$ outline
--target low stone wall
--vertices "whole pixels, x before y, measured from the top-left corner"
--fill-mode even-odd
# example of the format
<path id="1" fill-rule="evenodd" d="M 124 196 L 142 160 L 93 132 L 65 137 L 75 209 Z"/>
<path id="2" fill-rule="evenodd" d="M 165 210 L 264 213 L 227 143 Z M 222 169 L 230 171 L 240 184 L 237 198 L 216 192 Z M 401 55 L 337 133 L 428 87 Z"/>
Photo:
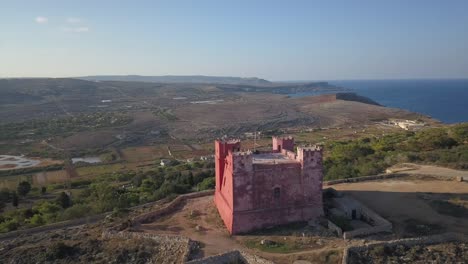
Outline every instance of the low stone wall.
<path id="1" fill-rule="evenodd" d="M 342 264 L 348 264 L 349 258 L 349 252 L 353 251 L 356 252 L 365 251 L 377 246 L 385 246 L 404 245 L 408 247 L 418 245 L 424 245 L 437 244 L 456 241 L 468 242 L 468 236 L 464 234 L 458 233 L 445 233 L 442 234 L 424 237 L 409 238 L 405 239 L 394 240 L 383 242 L 378 242 L 366 245 L 360 246 L 354 246 L 346 248 L 343 253 Z"/>
<path id="2" fill-rule="evenodd" d="M 361 217 L 368 222 L 372 222 L 372 227 L 355 229 L 351 231 L 347 231 L 343 233 L 343 239 L 350 239 L 357 236 L 363 236 L 383 232 L 392 232 L 393 224 L 376 213 L 372 210 L 356 200 L 354 200 L 360 204 L 360 209 Z"/>
<path id="3" fill-rule="evenodd" d="M 249 254 L 245 252 L 236 250 L 234 251 L 230 251 L 225 253 L 207 257 L 200 259 L 187 262 L 187 264 L 224 264 L 237 263 L 241 261 L 248 264 L 273 264 L 273 262 L 262 258 L 258 256 Z"/>
<path id="4" fill-rule="evenodd" d="M 408 176 L 408 174 L 400 173 L 392 173 L 390 174 L 382 174 L 370 176 L 357 177 L 353 178 L 341 179 L 337 180 L 325 181 L 323 183 L 324 186 L 326 186 L 344 183 L 349 183 L 367 181 L 377 180 L 395 178 Z"/>
<path id="5" fill-rule="evenodd" d="M 329 220 L 327 218 L 328 225 L 328 229 L 329 229 L 336 232 L 338 236 L 338 237 L 342 237 L 343 236 L 343 232 L 341 228 Z"/>
<path id="6" fill-rule="evenodd" d="M 392 232 L 392 226 L 390 223 L 389 225 L 373 226 L 375 227 L 366 228 L 362 228 L 350 231 L 344 232 L 343 234 L 343 238 L 346 239 L 350 239 L 357 236 L 364 236 L 378 233 L 385 232 Z"/>
<path id="7" fill-rule="evenodd" d="M 213 195 L 215 190 L 209 190 L 207 191 L 198 192 L 180 195 L 166 205 L 161 208 L 145 214 L 140 215 L 134 218 L 132 222 L 135 225 L 151 222 L 160 217 L 164 215 L 169 214 L 175 211 L 182 203 L 188 199 L 191 199 L 206 196 Z"/>
<path id="8" fill-rule="evenodd" d="M 145 233 L 131 232 L 127 232 L 123 231 L 119 232 L 109 230 L 102 232 L 102 238 L 105 239 L 113 238 L 130 239 L 140 238 L 145 239 L 150 239 L 155 241 L 159 244 L 165 248 L 169 249 L 174 250 L 174 248 L 179 248 L 183 253 L 182 259 L 186 262 L 189 258 L 192 251 L 195 247 L 197 243 L 186 237 L 174 235 L 160 235 Z"/>
<path id="9" fill-rule="evenodd" d="M 187 264 L 215 264 L 234 263 L 238 263 L 240 259 L 242 261 L 242 257 L 239 251 L 235 250 L 237 251 L 232 251 L 221 254 L 216 255 L 203 258 L 202 259 L 194 260 L 187 262 Z"/>
<path id="10" fill-rule="evenodd" d="M 256 255 L 251 254 L 241 251 L 240 252 L 242 258 L 246 263 L 251 264 L 273 264 L 275 263 L 271 261 L 260 257 Z"/>
<path id="11" fill-rule="evenodd" d="M 188 264 L 225 264 L 236 263 L 240 260 L 248 264 L 272 264 L 274 263 L 255 255 L 252 255 L 242 251 L 235 250 L 212 256 L 210 256 L 200 259 L 188 261 L 192 252 L 198 244 L 187 237 L 174 235 L 161 235 L 145 233 L 131 232 L 122 231 L 118 232 L 110 230 L 102 232 L 102 239 L 108 239 L 112 238 L 131 239 L 139 238 L 144 239 L 152 239 L 165 248 L 172 250 L 175 248 L 179 248 L 183 253 L 182 260 Z"/>
<path id="12" fill-rule="evenodd" d="M 16 238 L 22 236 L 29 236 L 38 233 L 52 231 L 58 229 L 68 228 L 82 225 L 87 224 L 91 224 L 101 220 L 105 218 L 107 215 L 106 213 L 104 214 L 96 215 L 77 219 L 66 221 L 51 224 L 28 229 L 12 231 L 7 233 L 0 234 L 0 241 L 10 239 Z"/>

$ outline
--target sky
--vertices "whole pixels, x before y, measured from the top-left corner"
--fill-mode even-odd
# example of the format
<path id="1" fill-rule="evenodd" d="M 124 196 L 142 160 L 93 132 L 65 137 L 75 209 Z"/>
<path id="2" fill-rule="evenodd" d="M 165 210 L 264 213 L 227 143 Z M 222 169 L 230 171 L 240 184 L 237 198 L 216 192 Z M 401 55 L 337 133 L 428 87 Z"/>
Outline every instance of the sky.
<path id="1" fill-rule="evenodd" d="M 435 1 L 429 0 L 369 0 L 289 1 L 237 0 L 148 1 L 142 0 L 125 1 L 113 0 L 74 1 L 68 0 L 0 0 L 0 77 L 66 77 L 90 75 L 200 75 L 256 77 L 272 80 L 335 80 L 360 79 L 452 78 L 468 78 L 468 0 Z"/>

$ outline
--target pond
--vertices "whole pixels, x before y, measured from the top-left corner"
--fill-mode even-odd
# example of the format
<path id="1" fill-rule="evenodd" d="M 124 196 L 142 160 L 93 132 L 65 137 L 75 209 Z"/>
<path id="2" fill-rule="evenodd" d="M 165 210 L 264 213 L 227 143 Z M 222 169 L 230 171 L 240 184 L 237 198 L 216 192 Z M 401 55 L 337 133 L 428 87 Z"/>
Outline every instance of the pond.
<path id="1" fill-rule="evenodd" d="M 98 163 L 102 162 L 101 158 L 96 156 L 97 157 L 87 157 L 77 158 L 73 158 L 71 159 L 73 164 L 80 162 L 91 163 L 89 164 Z"/>
<path id="2" fill-rule="evenodd" d="M 5 170 L 18 169 L 32 167 L 37 165 L 42 161 L 38 160 L 29 158 L 27 158 L 23 156 L 3 155 L 0 155 L 0 170 Z"/>

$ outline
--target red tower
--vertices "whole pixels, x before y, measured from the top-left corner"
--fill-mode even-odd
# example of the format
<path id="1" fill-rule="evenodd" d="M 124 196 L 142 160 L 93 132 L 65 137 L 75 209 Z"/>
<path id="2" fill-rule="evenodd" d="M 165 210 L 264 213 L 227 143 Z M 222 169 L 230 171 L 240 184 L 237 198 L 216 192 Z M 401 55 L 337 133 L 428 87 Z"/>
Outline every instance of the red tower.
<path id="1" fill-rule="evenodd" d="M 273 151 L 261 153 L 240 152 L 240 140 L 221 141 L 215 140 L 216 156 L 216 179 L 215 204 L 227 228 L 231 234 L 245 233 L 255 229 L 268 227 L 295 222 L 311 220 L 323 214 L 322 199 L 322 181 L 323 177 L 322 158 L 322 151 L 321 147 L 304 148 L 298 147 L 297 153 L 291 152 L 294 148 L 294 138 L 279 138 L 273 137 Z"/>
<path id="2" fill-rule="evenodd" d="M 291 151 L 294 151 L 294 138 L 292 137 L 274 137 L 276 136 L 272 137 L 273 149 L 273 151 L 276 151 L 281 152 L 282 148 L 283 149 Z"/>

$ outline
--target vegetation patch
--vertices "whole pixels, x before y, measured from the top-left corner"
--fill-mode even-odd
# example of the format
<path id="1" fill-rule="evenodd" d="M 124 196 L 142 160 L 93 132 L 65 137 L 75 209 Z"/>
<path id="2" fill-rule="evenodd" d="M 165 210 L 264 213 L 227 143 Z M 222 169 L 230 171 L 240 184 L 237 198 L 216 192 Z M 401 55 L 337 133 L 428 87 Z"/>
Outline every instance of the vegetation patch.
<path id="1" fill-rule="evenodd" d="M 56 135 L 60 135 L 63 136 L 74 132 L 109 127 L 121 126 L 130 123 L 133 119 L 129 116 L 121 113 L 105 112 L 95 112 L 97 113 L 84 114 L 80 114 L 70 117 L 66 117 L 30 120 L 22 122 L 8 123 L 0 124 L 0 140 L 7 140 L 29 138 L 44 137 Z"/>
<path id="2" fill-rule="evenodd" d="M 372 175 L 376 175 L 385 171 L 385 169 L 398 163 L 408 162 L 419 163 L 427 163 L 450 167 L 458 169 L 468 169 L 468 137 L 466 131 L 468 131 L 468 122 L 450 127 L 436 128 L 427 129 L 416 132 L 412 132 L 408 131 L 390 134 L 381 137 L 365 138 L 355 140 L 343 141 L 335 141 L 327 143 L 325 147 L 326 154 L 324 163 L 325 175 L 325 180 L 330 180 Z"/>
<path id="3" fill-rule="evenodd" d="M 282 242 L 274 241 L 267 240 L 269 241 L 254 239 L 249 239 L 251 240 L 247 240 L 243 243 L 249 248 L 256 249 L 258 249 L 262 251 L 273 253 L 289 253 L 298 251 L 302 249 L 302 248 L 300 244 L 295 242 L 296 241 L 286 241 Z"/>
<path id="4" fill-rule="evenodd" d="M 171 109 L 165 108 L 157 108 L 152 111 L 154 115 L 155 115 L 165 120 L 170 121 L 174 121 L 178 120 L 178 117 L 173 113 Z"/>
<path id="5" fill-rule="evenodd" d="M 0 216 L 0 232 L 5 232 L 48 224 L 60 221 L 69 220 L 107 212 L 114 212 L 114 216 L 119 215 L 125 215 L 127 208 L 141 204 L 194 191 L 208 189 L 214 187 L 214 171 L 212 162 L 198 162 L 194 163 L 174 163 L 174 165 L 161 167 L 154 167 L 150 170 L 137 172 L 125 170 L 122 164 L 102 165 L 77 168 L 81 174 L 93 176 L 63 184 L 52 184 L 43 188 L 32 187 L 29 181 L 21 181 L 15 190 L 4 188 L 0 190 L 0 211 L 4 211 Z"/>

